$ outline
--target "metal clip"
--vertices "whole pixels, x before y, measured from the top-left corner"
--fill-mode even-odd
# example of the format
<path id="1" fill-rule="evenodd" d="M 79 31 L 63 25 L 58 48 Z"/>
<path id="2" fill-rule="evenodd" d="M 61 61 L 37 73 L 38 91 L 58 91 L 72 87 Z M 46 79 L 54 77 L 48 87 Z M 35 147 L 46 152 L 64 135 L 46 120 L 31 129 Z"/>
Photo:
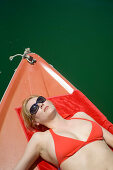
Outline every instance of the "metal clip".
<path id="1" fill-rule="evenodd" d="M 32 56 L 26 55 L 22 58 L 27 59 L 27 61 L 31 64 L 37 63 L 36 62 L 36 58 L 35 60 Z"/>

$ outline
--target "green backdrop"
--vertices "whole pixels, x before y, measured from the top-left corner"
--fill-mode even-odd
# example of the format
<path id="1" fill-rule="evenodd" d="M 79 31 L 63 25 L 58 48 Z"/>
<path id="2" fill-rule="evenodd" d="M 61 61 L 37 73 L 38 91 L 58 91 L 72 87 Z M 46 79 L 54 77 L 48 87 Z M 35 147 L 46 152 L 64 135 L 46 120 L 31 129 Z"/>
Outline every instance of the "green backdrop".
<path id="1" fill-rule="evenodd" d="M 25 48 L 30 47 L 32 52 L 34 52 L 38 54 L 51 64 L 65 77 L 76 87 L 84 93 L 97 107 L 101 111 L 106 115 L 109 120 L 113 123 L 113 52 L 113 0 L 31 0 L 25 0 L 21 1 L 13 0 L 0 0 L 0 38 L 1 42 L 0 47 L 0 96 L 1 99 L 14 72 L 18 65 L 22 57 L 17 57 L 11 63 L 9 60 L 9 56 L 19 53 L 23 53 Z"/>

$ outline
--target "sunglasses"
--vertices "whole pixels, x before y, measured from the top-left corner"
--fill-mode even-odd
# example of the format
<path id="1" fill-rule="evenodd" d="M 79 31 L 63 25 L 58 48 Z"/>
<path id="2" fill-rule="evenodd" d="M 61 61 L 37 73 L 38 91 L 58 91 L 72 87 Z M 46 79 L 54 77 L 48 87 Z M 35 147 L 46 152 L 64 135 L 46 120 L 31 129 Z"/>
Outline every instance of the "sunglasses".
<path id="1" fill-rule="evenodd" d="M 31 115 L 36 114 L 39 108 L 38 103 L 43 103 L 47 100 L 42 96 L 39 96 L 36 101 L 36 103 L 32 105 L 30 109 L 30 113 Z"/>

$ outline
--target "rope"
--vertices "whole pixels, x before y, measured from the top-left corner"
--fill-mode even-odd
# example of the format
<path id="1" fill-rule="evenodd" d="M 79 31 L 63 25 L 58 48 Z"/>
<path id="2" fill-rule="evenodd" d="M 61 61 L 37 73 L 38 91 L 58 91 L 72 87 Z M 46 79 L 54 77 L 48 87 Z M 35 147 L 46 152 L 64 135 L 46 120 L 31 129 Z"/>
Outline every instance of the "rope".
<path id="1" fill-rule="evenodd" d="M 17 54 L 13 56 L 11 56 L 10 55 L 9 60 L 12 61 L 14 57 L 18 56 L 22 56 L 23 58 L 23 55 L 21 54 Z"/>
<path id="2" fill-rule="evenodd" d="M 9 57 L 10 60 L 12 61 L 14 57 L 18 56 L 22 56 L 20 57 L 25 58 L 27 54 L 31 52 L 30 49 L 31 48 L 26 48 L 24 52 L 24 54 L 17 54 Z"/>

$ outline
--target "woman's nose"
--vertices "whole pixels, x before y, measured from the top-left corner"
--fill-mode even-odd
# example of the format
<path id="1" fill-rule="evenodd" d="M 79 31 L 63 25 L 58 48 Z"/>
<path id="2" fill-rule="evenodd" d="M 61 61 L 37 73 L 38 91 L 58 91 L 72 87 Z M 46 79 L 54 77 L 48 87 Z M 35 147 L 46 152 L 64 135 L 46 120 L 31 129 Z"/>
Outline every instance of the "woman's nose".
<path id="1" fill-rule="evenodd" d="M 38 106 L 42 109 L 44 104 L 42 103 L 38 103 Z"/>

